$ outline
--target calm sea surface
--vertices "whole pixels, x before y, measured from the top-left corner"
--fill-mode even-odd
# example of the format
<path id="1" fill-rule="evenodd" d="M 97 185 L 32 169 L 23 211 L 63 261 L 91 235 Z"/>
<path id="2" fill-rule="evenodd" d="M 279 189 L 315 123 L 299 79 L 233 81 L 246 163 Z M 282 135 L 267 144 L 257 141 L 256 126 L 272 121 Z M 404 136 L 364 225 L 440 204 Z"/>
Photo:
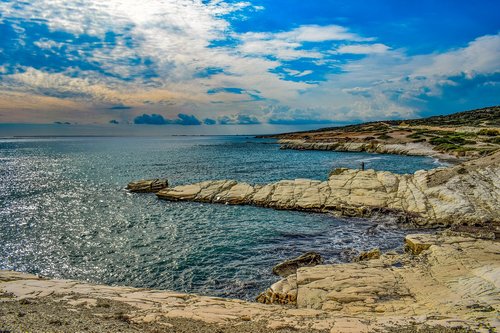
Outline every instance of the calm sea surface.
<path id="1" fill-rule="evenodd" d="M 325 180 L 329 171 L 336 167 L 358 167 L 363 160 L 368 168 L 411 174 L 416 170 L 439 166 L 432 158 L 331 152 L 281 150 L 272 140 L 261 140 L 248 137 L 162 137 L 158 138 L 106 138 L 0 139 L 0 268 L 36 273 L 52 277 L 85 280 L 91 282 L 157 288 L 219 296 L 252 299 L 277 279 L 271 273 L 272 266 L 283 260 L 311 250 L 319 252 L 330 262 L 346 261 L 348 251 L 379 247 L 383 249 L 396 249 L 401 246 L 402 236 L 413 230 L 400 230 L 387 220 L 340 219 L 328 215 L 281 211 L 245 206 L 233 206 L 192 203 L 175 203 L 157 200 L 153 194 L 131 194 L 123 189 L 129 181 L 146 178 L 165 177 L 174 185 L 213 179 L 233 179 L 255 183 L 264 183 L 283 179 L 306 178 Z"/>

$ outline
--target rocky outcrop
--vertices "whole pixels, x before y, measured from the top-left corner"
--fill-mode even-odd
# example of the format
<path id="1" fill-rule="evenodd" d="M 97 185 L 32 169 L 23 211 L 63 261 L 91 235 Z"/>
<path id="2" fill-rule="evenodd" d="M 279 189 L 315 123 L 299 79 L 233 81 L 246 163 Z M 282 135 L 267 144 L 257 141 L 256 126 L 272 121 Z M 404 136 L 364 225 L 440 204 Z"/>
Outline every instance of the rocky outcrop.
<path id="1" fill-rule="evenodd" d="M 365 261 L 375 259 L 379 259 L 381 255 L 381 253 L 380 249 L 376 248 L 368 251 L 364 251 L 359 254 L 355 259 L 354 261 L 358 261 L 357 262 L 361 261 Z"/>
<path id="2" fill-rule="evenodd" d="M 405 238 L 405 250 L 412 253 L 412 254 L 417 255 L 428 249 L 433 245 L 436 245 L 437 239 L 433 235 L 421 234 L 415 235 L 407 235 Z"/>
<path id="3" fill-rule="evenodd" d="M 258 302 L 287 304 L 298 308 L 314 309 L 352 315 L 366 313 L 385 315 L 393 314 L 412 315 L 426 314 L 436 316 L 448 316 L 452 313 L 461 312 L 462 320 L 476 316 L 481 312 L 492 319 L 500 309 L 500 242 L 446 234 L 438 235 L 408 235 L 405 242 L 410 246 L 411 252 L 401 255 L 383 255 L 379 258 L 361 262 L 333 265 L 322 265 L 298 269 L 296 273 L 276 283 L 258 298 Z"/>
<path id="4" fill-rule="evenodd" d="M 472 161 L 447 169 L 442 168 L 402 175 L 383 171 L 365 170 L 339 169 L 332 173 L 327 181 L 305 179 L 285 180 L 265 185 L 253 185 L 232 180 L 207 181 L 199 183 L 163 189 L 157 193 L 158 198 L 175 201 L 191 201 L 230 204 L 245 204 L 280 209 L 325 212 L 330 212 L 346 216 L 369 216 L 375 213 L 391 213 L 397 215 L 404 221 L 410 221 L 422 226 L 432 227 L 459 224 L 500 224 L 500 210 L 498 206 L 500 199 L 500 152 L 493 155 Z"/>
<path id="5" fill-rule="evenodd" d="M 127 185 L 127 189 L 131 192 L 145 192 L 143 193 L 150 192 L 155 193 L 163 189 L 168 187 L 168 180 L 166 179 L 153 179 L 149 180 L 142 180 L 131 182 Z"/>
<path id="6" fill-rule="evenodd" d="M 273 274 L 283 277 L 286 277 L 292 274 L 295 274 L 298 268 L 303 267 L 311 267 L 323 263 L 323 259 L 322 259 L 321 255 L 315 252 L 308 252 L 298 257 L 285 261 L 273 267 Z"/>
<path id="7" fill-rule="evenodd" d="M 297 300 L 297 282 L 296 273 L 290 275 L 284 279 L 279 281 L 275 283 L 269 288 L 261 294 L 257 296 L 256 301 L 260 303 L 267 304 L 295 305 Z"/>
<path id="8" fill-rule="evenodd" d="M 456 156 L 442 153 L 434 150 L 432 145 L 425 143 L 416 142 L 402 143 L 361 142 L 344 142 L 340 141 L 322 142 L 307 141 L 302 139 L 282 139 L 277 142 L 280 144 L 280 149 L 307 150 L 323 150 L 330 151 L 353 152 L 364 152 L 386 154 L 390 154 L 414 156 L 430 156 L 443 159 L 456 159 Z"/>
<path id="9" fill-rule="evenodd" d="M 4 315 L 9 315 L 2 307 L 9 302 L 22 302 L 23 313 L 30 312 L 30 304 L 42 302 L 49 297 L 51 302 L 68 304 L 76 316 L 80 310 L 90 312 L 103 306 L 108 301 L 123 303 L 132 308 L 118 316 L 132 325 L 136 323 L 161 323 L 168 330 L 172 319 L 179 318 L 219 325 L 221 331 L 237 332 L 237 327 L 251 323 L 260 323 L 272 329 L 285 329 L 291 331 L 303 329 L 334 333 L 341 332 L 386 332 L 388 326 L 397 327 L 411 325 L 416 332 L 421 325 L 460 326 L 475 329 L 482 328 L 491 331 L 500 328 L 498 313 L 500 309 L 500 242 L 447 234 L 443 235 L 413 235 L 406 238 L 416 240 L 427 248 L 416 255 L 409 253 L 398 255 L 382 254 L 379 259 L 354 263 L 299 268 L 297 272 L 276 283 L 259 297 L 259 303 L 186 294 L 170 291 L 96 285 L 70 280 L 54 280 L 32 275 L 5 271 L 0 271 L 0 329 L 10 329 L 2 319 Z M 102 321 L 107 319 L 96 310 L 96 320 Z"/>

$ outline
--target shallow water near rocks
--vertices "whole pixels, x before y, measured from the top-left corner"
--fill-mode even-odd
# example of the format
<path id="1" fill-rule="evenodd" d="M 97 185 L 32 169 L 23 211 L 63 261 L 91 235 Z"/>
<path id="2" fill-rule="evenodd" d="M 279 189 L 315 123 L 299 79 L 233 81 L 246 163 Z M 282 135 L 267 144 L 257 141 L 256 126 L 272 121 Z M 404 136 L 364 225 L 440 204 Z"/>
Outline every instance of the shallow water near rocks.
<path id="1" fill-rule="evenodd" d="M 222 137 L 95 138 L 38 138 L 0 139 L 0 268 L 41 274 L 51 277 L 83 280 L 98 283 L 165 289 L 216 296 L 251 299 L 278 279 L 271 272 L 272 266 L 283 260 L 312 250 L 321 253 L 327 262 L 342 262 L 356 251 L 379 247 L 383 250 L 400 249 L 404 235 L 415 230 L 402 230 L 385 218 L 367 219 L 341 219 L 329 215 L 274 210 L 247 206 L 234 206 L 160 201 L 153 194 L 131 194 L 123 189 L 129 181 L 148 178 L 165 177 L 174 185 L 213 179 L 233 179 L 255 183 L 264 183 L 284 179 L 307 178 L 325 180 L 330 170 L 337 167 L 358 168 L 362 160 L 370 168 L 401 173 L 412 173 L 417 170 L 438 167 L 438 163 L 432 158 L 317 151 L 280 150 L 274 141 L 238 136 Z"/>

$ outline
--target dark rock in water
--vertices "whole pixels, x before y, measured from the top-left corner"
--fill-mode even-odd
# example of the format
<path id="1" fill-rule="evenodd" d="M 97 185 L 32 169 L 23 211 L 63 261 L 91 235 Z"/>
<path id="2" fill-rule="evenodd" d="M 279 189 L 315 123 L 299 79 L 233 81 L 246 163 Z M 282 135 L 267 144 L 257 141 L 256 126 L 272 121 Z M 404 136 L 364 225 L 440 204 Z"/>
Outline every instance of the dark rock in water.
<path id="1" fill-rule="evenodd" d="M 355 260 L 356 262 L 370 260 L 375 259 L 379 259 L 381 254 L 381 251 L 377 248 L 367 251 L 361 252 Z"/>
<path id="2" fill-rule="evenodd" d="M 166 179 L 152 179 L 148 180 L 141 180 L 132 182 L 128 184 L 127 189 L 132 192 L 151 192 L 155 193 L 159 191 L 168 187 L 168 180 Z"/>
<path id="3" fill-rule="evenodd" d="M 293 259 L 287 260 L 277 265 L 273 269 L 274 274 L 282 277 L 286 277 L 292 274 L 296 273 L 297 269 L 301 267 L 310 267 L 318 265 L 323 263 L 323 259 L 322 259 L 321 255 L 315 252 L 308 252 Z"/>

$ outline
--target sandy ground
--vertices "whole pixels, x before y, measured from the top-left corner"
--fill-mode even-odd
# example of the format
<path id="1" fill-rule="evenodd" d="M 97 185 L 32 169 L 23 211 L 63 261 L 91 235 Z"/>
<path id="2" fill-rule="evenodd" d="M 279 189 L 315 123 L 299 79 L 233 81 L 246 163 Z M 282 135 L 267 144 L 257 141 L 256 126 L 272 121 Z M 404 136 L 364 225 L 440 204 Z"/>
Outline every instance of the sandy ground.
<path id="1" fill-rule="evenodd" d="M 180 318 L 165 318 L 161 322 L 141 323 L 131 322 L 127 314 L 134 308 L 124 303 L 100 298 L 95 307 L 74 306 L 49 296 L 37 299 L 4 302 L 0 303 L 0 333 L 29 333 L 33 332 L 48 333 L 60 333 L 87 332 L 91 333 L 114 332 L 177 333 L 302 333 L 322 333 L 322 331 L 312 330 L 297 330 L 293 328 L 275 330 L 267 328 L 264 323 L 254 322 L 239 323 L 235 325 L 224 325 L 210 324 L 205 322 Z"/>
<path id="2" fill-rule="evenodd" d="M 224 325 L 210 324 L 205 322 L 179 318 L 165 318 L 162 322 L 140 323 L 131 322 L 126 314 L 134 308 L 124 303 L 100 298 L 95 307 L 87 307 L 82 305 L 74 306 L 50 296 L 36 299 L 9 301 L 0 303 L 0 333 L 72 333 L 79 332 L 100 333 L 105 332 L 112 333 L 116 332 L 175 333 L 322 333 L 328 331 L 308 330 L 298 330 L 294 328 L 286 328 L 275 330 L 266 327 L 265 323 L 251 321 L 232 325 Z M 441 326 L 410 326 L 375 329 L 373 332 L 408 333 L 466 333 L 475 331 L 463 328 L 449 328 Z"/>

